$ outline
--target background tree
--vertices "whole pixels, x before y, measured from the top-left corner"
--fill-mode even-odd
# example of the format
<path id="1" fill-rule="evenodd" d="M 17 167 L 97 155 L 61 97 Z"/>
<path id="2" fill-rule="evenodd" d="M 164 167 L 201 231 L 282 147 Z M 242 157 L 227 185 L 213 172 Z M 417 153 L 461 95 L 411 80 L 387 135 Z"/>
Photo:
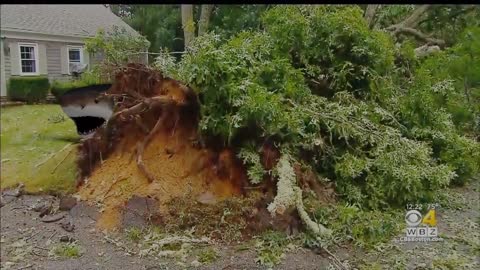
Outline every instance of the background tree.
<path id="1" fill-rule="evenodd" d="M 447 46 L 452 46 L 467 26 L 478 26 L 480 22 L 480 7 L 473 5 L 420 5 L 416 6 L 412 5 L 366 5 L 364 16 L 371 28 L 380 28 L 389 30 L 398 43 L 408 39 L 413 40 L 417 46 L 417 54 L 423 54 L 420 56 L 442 49 Z M 428 49 L 437 46 L 438 49 Z"/>
<path id="2" fill-rule="evenodd" d="M 181 26 L 180 5 L 131 5 L 131 15 L 125 18 L 125 21 L 136 30 L 146 37 L 150 42 L 149 52 L 158 53 L 161 48 L 166 48 L 171 51 L 179 51 L 183 50 L 183 40 L 182 36 L 183 32 Z"/>
<path id="3" fill-rule="evenodd" d="M 186 50 L 189 47 L 195 36 L 195 23 L 193 17 L 193 5 L 181 5 L 181 10 L 182 26 L 184 34 L 184 46 Z"/>

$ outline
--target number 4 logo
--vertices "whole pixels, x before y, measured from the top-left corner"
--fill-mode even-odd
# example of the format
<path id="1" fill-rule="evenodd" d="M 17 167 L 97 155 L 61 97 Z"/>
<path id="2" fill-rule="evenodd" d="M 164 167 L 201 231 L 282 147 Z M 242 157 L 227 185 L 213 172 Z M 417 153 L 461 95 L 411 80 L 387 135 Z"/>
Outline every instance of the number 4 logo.
<path id="1" fill-rule="evenodd" d="M 435 209 L 431 209 L 424 217 L 423 216 L 422 223 L 425 224 L 432 226 L 436 226 L 437 223 L 436 218 L 436 213 Z"/>

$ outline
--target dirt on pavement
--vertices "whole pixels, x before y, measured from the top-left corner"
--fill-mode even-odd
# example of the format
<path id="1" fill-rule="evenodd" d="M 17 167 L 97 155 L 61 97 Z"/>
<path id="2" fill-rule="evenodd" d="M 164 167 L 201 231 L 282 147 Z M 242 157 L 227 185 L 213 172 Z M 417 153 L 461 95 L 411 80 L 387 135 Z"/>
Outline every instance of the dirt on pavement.
<path id="1" fill-rule="evenodd" d="M 71 209 L 67 211 L 46 211 L 59 208 L 60 199 L 50 195 L 23 195 L 10 191 L 2 194 L 1 221 L 1 269 L 145 269 L 268 269 L 256 263 L 256 252 L 253 244 L 239 243 L 228 245 L 220 243 L 210 243 L 218 252 L 219 257 L 209 263 L 199 264 L 195 255 L 195 250 L 183 261 L 173 258 L 160 258 L 148 256 L 140 256 L 138 247 L 132 243 L 125 232 L 103 232 L 96 224 L 99 217 L 99 209 L 81 202 L 73 203 L 71 199 L 63 200 L 67 202 L 61 209 Z M 479 180 L 466 187 L 451 189 L 450 203 L 438 211 L 438 226 L 443 242 L 402 242 L 394 241 L 405 235 L 402 233 L 389 243 L 379 244 L 374 250 L 366 251 L 350 246 L 343 248 L 332 249 L 333 253 L 344 265 L 346 269 L 479 269 L 478 257 L 480 244 Z M 318 254 L 312 251 L 298 247 L 287 253 L 280 264 L 273 267 L 275 269 L 332 269 L 332 257 L 324 253 Z M 80 251 L 80 256 L 67 257 L 56 255 L 52 251 L 63 242 L 73 241 Z"/>

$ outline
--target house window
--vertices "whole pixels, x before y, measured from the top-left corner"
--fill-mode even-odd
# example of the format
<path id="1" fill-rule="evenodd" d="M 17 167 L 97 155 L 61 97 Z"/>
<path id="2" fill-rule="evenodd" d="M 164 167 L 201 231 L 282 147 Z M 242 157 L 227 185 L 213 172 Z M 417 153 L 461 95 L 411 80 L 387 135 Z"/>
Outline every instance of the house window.
<path id="1" fill-rule="evenodd" d="M 68 54 L 69 72 L 71 75 L 72 71 L 78 70 L 77 69 L 77 67 L 82 65 L 83 63 L 82 58 L 83 60 L 83 47 L 79 47 L 69 46 L 68 49 Z"/>
<path id="2" fill-rule="evenodd" d="M 37 44 L 19 44 L 20 58 L 21 74 L 23 75 L 38 74 L 38 48 Z"/>

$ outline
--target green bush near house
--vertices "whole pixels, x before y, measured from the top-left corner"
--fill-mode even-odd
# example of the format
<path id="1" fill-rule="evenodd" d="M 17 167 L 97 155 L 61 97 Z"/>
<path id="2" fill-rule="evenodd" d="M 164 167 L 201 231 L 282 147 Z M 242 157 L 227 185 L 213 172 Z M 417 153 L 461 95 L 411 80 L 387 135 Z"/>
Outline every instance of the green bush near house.
<path id="1" fill-rule="evenodd" d="M 90 85 L 92 85 L 88 83 L 83 81 L 77 80 L 79 81 L 65 81 L 67 82 L 53 81 L 53 82 L 50 89 L 51 92 L 57 99 L 66 92 L 74 88 L 84 87 Z"/>
<path id="2" fill-rule="evenodd" d="M 81 75 L 80 79 L 72 81 L 67 81 L 63 82 L 54 80 L 51 86 L 50 91 L 57 99 L 66 92 L 72 89 L 76 88 L 105 83 L 105 79 L 104 81 L 99 74 L 97 67 L 93 67 L 92 69 L 86 72 Z"/>
<path id="3" fill-rule="evenodd" d="M 7 94 L 9 99 L 15 101 L 24 101 L 28 103 L 33 103 L 43 101 L 46 99 L 50 85 L 48 78 L 43 76 L 37 76 L 33 77 L 14 77 L 10 78 L 8 83 L 7 90 Z"/>

